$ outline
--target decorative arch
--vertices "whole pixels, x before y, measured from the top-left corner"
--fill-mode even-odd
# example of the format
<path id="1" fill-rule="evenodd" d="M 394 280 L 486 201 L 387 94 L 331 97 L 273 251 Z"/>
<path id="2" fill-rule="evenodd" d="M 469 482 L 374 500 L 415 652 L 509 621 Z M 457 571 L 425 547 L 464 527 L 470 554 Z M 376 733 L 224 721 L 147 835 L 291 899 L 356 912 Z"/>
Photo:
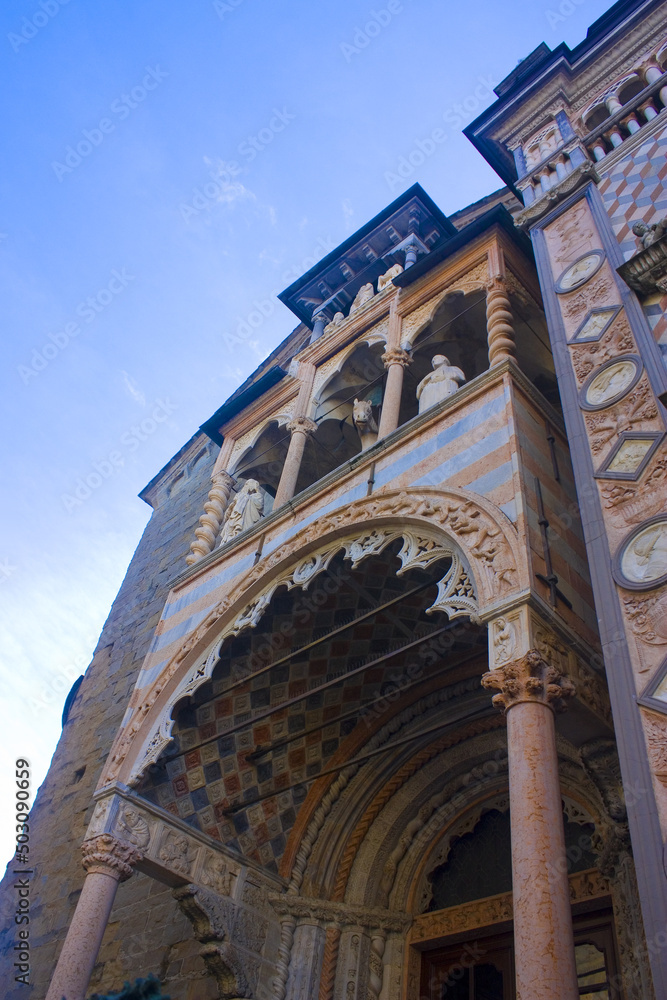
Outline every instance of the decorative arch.
<path id="1" fill-rule="evenodd" d="M 440 583 L 433 609 L 444 610 L 449 616 L 468 615 L 488 621 L 529 591 L 529 569 L 516 530 L 504 513 L 489 501 L 465 489 L 411 489 L 382 492 L 354 502 L 316 519 L 258 562 L 230 591 L 189 637 L 148 690 L 135 690 L 123 727 L 117 735 L 100 782 L 101 786 L 118 779 L 135 785 L 148 765 L 156 760 L 171 739 L 172 710 L 176 703 L 208 680 L 217 661 L 223 640 L 257 624 L 278 586 L 306 588 L 341 548 L 354 565 L 402 536 L 401 571 L 418 566 L 423 568 L 447 555 L 452 563 Z"/>
<path id="2" fill-rule="evenodd" d="M 410 349 L 418 337 L 433 321 L 438 310 L 448 296 L 458 292 L 467 295 L 477 291 L 485 291 L 488 280 L 488 265 L 486 260 L 452 282 L 432 299 L 425 304 L 406 316 L 403 321 L 401 335 L 401 348 Z"/>

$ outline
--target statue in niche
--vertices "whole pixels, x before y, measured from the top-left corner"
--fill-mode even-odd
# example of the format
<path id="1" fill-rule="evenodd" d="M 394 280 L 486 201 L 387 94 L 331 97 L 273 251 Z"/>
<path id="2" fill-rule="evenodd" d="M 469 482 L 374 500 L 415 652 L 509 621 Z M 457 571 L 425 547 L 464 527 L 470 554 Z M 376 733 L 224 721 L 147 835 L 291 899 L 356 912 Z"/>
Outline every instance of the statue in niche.
<path id="1" fill-rule="evenodd" d="M 635 223 L 632 227 L 632 231 L 637 238 L 640 250 L 647 249 L 667 234 L 667 218 L 663 218 L 657 222 L 649 225 L 640 221 Z"/>
<path id="2" fill-rule="evenodd" d="M 258 482 L 253 479 L 248 479 L 228 507 L 225 516 L 222 531 L 220 545 L 224 544 L 244 531 L 255 525 L 264 514 L 264 499 Z"/>
<path id="3" fill-rule="evenodd" d="M 366 450 L 376 442 L 378 434 L 378 426 L 372 412 L 372 402 L 369 400 L 359 400 L 355 398 L 353 406 L 353 422 L 361 441 L 362 447 L 362 451 Z"/>
<path id="4" fill-rule="evenodd" d="M 465 381 L 465 376 L 461 369 L 450 365 L 448 358 L 442 355 L 435 355 L 432 360 L 433 371 L 424 377 L 419 384 L 416 391 L 416 395 L 419 402 L 419 413 L 421 413 L 455 393 L 459 387 L 457 383 Z"/>
<path id="5" fill-rule="evenodd" d="M 373 298 L 375 294 L 373 284 L 369 282 L 361 287 L 352 303 L 349 311 L 349 315 L 352 315 Z"/>

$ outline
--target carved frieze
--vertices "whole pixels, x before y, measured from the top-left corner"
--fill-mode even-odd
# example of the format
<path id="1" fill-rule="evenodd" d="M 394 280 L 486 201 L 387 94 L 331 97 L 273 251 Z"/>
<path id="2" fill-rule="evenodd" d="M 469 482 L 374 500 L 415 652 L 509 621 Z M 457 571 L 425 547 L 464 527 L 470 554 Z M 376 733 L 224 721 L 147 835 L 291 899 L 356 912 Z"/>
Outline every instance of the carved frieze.
<path id="1" fill-rule="evenodd" d="M 413 945 L 500 922 L 511 921 L 513 917 L 512 893 L 507 893 L 467 903 L 445 910 L 415 916 L 408 941 Z M 609 882 L 595 868 L 569 876 L 571 902 L 575 902 L 607 895 L 610 891 Z"/>
<path id="2" fill-rule="evenodd" d="M 596 454 L 614 438 L 623 432 L 637 429 L 640 422 L 657 419 L 658 411 L 648 382 L 644 376 L 630 393 L 611 409 L 598 413 L 586 413 L 585 417 L 592 451 Z"/>

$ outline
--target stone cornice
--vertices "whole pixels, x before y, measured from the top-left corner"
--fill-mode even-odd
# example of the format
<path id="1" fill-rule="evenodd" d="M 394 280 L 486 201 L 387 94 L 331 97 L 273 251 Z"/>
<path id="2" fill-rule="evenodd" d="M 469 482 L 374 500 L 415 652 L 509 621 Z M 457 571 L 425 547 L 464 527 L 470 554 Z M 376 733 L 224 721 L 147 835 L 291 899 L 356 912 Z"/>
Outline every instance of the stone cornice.
<path id="1" fill-rule="evenodd" d="M 313 899 L 291 894 L 269 894 L 269 902 L 278 915 L 290 916 L 301 921 L 308 920 L 335 925 L 342 928 L 349 927 L 362 927 L 370 929 L 380 929 L 390 932 L 404 932 L 410 927 L 413 919 L 411 915 L 379 908 L 367 908 L 345 902 L 335 902 L 323 899 Z"/>

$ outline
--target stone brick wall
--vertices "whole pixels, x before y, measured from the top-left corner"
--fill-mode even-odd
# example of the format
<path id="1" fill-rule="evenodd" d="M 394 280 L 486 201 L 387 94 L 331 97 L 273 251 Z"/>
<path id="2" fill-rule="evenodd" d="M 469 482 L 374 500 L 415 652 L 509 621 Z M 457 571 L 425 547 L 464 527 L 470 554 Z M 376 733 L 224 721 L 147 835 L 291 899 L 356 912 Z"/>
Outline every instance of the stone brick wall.
<path id="1" fill-rule="evenodd" d="M 42 1000 L 84 880 L 79 851 L 92 811 L 92 797 L 105 759 L 122 718 L 168 592 L 170 580 L 185 567 L 185 557 L 206 498 L 217 447 L 201 435 L 195 435 L 144 492 L 154 509 L 102 632 L 96 650 L 70 712 L 47 775 L 37 795 L 30 818 L 32 877 L 30 937 L 31 962 L 30 987 L 14 983 L 13 950 L 15 940 L 13 875 L 8 874 L 0 885 L 0 979 L 6 1000 Z M 207 979 L 189 921 L 178 908 L 170 890 L 144 875 L 136 875 L 120 886 L 89 992 L 118 989 L 125 980 L 155 972 L 168 983 L 167 991 L 174 1000 L 205 1000 L 215 994 L 215 983 Z"/>

